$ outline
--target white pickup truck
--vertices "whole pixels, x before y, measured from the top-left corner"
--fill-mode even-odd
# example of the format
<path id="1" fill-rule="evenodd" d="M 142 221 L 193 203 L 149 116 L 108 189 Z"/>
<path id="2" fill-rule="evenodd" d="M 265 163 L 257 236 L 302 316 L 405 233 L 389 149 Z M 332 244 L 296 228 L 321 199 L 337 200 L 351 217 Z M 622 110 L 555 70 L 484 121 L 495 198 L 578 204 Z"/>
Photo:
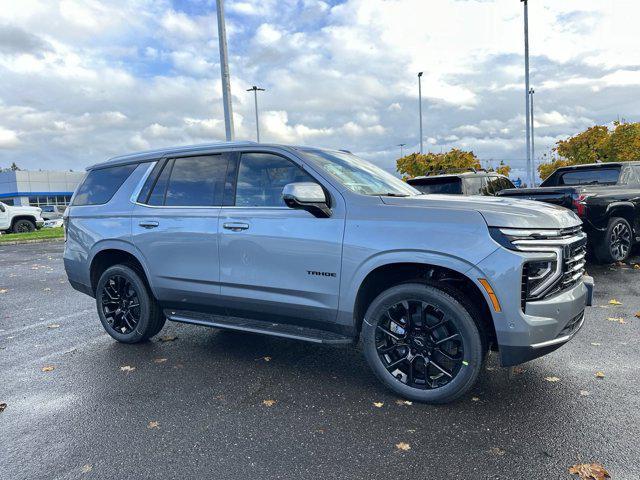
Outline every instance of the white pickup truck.
<path id="1" fill-rule="evenodd" d="M 0 233 L 23 233 L 33 231 L 42 227 L 44 223 L 41 213 L 41 209 L 37 207 L 10 206 L 0 202 Z"/>

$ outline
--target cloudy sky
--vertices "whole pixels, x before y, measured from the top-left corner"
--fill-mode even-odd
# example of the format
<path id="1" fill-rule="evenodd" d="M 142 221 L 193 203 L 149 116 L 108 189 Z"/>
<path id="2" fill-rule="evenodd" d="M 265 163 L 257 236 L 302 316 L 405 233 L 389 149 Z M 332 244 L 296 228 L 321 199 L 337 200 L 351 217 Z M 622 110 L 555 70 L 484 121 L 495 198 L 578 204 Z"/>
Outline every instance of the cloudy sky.
<path id="1" fill-rule="evenodd" d="M 518 174 L 524 166 L 524 96 L 522 3 L 517 0 L 225 0 L 236 138 L 254 140 L 253 96 L 244 90 L 255 84 L 267 89 L 260 96 L 262 140 L 349 149 L 391 171 L 399 152 L 398 143 L 406 143 L 408 151 L 418 149 L 417 71 L 423 71 L 425 149 L 437 152 L 454 147 L 470 149 L 487 161 L 510 163 Z M 0 168 L 13 161 L 28 169 L 80 169 L 116 154 L 171 145 L 224 140 L 215 4 L 212 0 L 0 0 Z M 549 151 L 556 141 L 596 123 L 607 124 L 618 118 L 640 122 L 640 35 L 637 24 L 640 2 L 633 0 L 530 0 L 531 58 L 532 85 L 536 90 L 536 156 Z"/>

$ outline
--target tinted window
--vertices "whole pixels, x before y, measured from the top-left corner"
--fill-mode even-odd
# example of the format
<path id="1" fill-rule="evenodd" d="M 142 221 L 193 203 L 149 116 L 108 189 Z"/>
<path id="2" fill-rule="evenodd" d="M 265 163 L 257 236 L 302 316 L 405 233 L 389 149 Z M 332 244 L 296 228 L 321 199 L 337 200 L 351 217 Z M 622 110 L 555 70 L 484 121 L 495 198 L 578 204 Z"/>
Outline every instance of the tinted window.
<path id="1" fill-rule="evenodd" d="M 236 206 L 263 206 L 276 207 L 285 206 L 282 196 L 283 187 L 289 183 L 302 182 L 316 182 L 313 178 L 292 162 L 282 157 L 276 155 L 263 153 L 248 153 L 242 155 L 238 172 L 238 177 L 236 189 Z"/>
<path id="2" fill-rule="evenodd" d="M 620 172 L 620 168 L 596 168 L 594 169 L 580 169 L 563 173 L 560 178 L 560 185 L 574 185 L 597 184 L 613 184 L 617 183 Z"/>
<path id="3" fill-rule="evenodd" d="M 516 188 L 515 186 L 508 178 L 504 177 L 500 177 L 500 179 L 499 186 L 500 190 L 507 189 Z"/>
<path id="4" fill-rule="evenodd" d="M 461 181 L 459 178 L 449 178 L 437 179 L 433 179 L 428 181 L 420 180 L 422 181 L 408 181 L 408 183 L 421 192 L 427 194 L 462 194 Z"/>
<path id="5" fill-rule="evenodd" d="M 77 206 L 82 205 L 97 205 L 107 203 L 112 197 L 137 166 L 136 164 L 122 166 L 98 169 L 90 171 L 85 179 L 78 189 L 74 198 L 73 205 Z"/>
<path id="6" fill-rule="evenodd" d="M 640 184 L 640 165 L 638 166 L 633 166 L 631 167 L 632 171 L 632 178 L 634 179 L 635 183 L 636 184 Z"/>
<path id="7" fill-rule="evenodd" d="M 482 177 L 465 177 L 466 191 L 466 195 L 483 195 L 483 181 Z"/>
<path id="8" fill-rule="evenodd" d="M 146 203 L 150 205 L 159 206 L 164 205 L 165 196 L 169 178 L 173 164 L 173 160 L 166 162 L 159 175 L 156 180 L 148 200 Z"/>
<path id="9" fill-rule="evenodd" d="M 166 189 L 164 205 L 169 206 L 208 206 L 221 205 L 227 168 L 227 161 L 225 156 L 221 155 L 179 158 L 174 160 Z M 160 179 L 151 195 L 154 196 L 156 188 L 162 188 Z"/>

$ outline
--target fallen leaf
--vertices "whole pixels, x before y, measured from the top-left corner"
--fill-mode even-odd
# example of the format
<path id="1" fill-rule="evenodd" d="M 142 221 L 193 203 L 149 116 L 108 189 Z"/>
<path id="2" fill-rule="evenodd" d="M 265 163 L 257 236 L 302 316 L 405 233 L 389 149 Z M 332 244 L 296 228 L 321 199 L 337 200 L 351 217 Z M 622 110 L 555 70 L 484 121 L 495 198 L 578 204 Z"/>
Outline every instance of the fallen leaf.
<path id="1" fill-rule="evenodd" d="M 526 371 L 523 367 L 519 366 L 513 366 L 512 369 L 513 374 L 517 374 L 518 375 L 522 374 Z"/>
<path id="2" fill-rule="evenodd" d="M 49 324 L 47 327 L 50 329 L 55 329 L 60 327 L 60 325 L 58 324 Z"/>
<path id="3" fill-rule="evenodd" d="M 633 266 L 634 269 L 639 270 L 640 270 L 640 264 L 636 263 L 634 263 Z"/>
<path id="4" fill-rule="evenodd" d="M 636 318 L 640 318 L 640 311 L 639 311 L 635 313 L 635 316 Z"/>
<path id="5" fill-rule="evenodd" d="M 169 342 L 177 340 L 178 337 L 174 335 L 167 335 L 159 338 L 159 341 L 162 342 Z"/>
<path id="6" fill-rule="evenodd" d="M 154 363 L 159 364 L 165 363 L 167 360 L 167 358 L 156 358 L 155 360 L 154 358 Z"/>
<path id="7" fill-rule="evenodd" d="M 148 425 L 147 426 L 148 429 L 159 429 L 160 422 L 158 421 L 149 421 Z"/>
<path id="8" fill-rule="evenodd" d="M 407 451 L 411 449 L 411 448 L 410 444 L 403 442 L 401 442 L 395 445 L 397 449 L 403 451 Z"/>
<path id="9" fill-rule="evenodd" d="M 88 473 L 92 471 L 93 467 L 93 466 L 89 464 L 85 464 L 81 469 L 81 472 L 84 473 Z"/>
<path id="10" fill-rule="evenodd" d="M 553 376 L 549 376 L 551 377 L 545 377 L 545 380 L 549 382 L 556 382 L 560 381 L 560 378 Z"/>
<path id="11" fill-rule="evenodd" d="M 50 365 L 46 366 L 45 366 L 40 369 L 44 372 L 49 372 L 54 370 L 55 368 L 54 366 Z"/>
<path id="12" fill-rule="evenodd" d="M 2 412 L 6 409 L 7 405 L 7 403 L 3 402 L 1 403 L 0 404 L 0 412 Z"/>
<path id="13" fill-rule="evenodd" d="M 480 400 L 480 398 L 479 397 L 475 397 L 475 396 L 470 399 L 475 402 L 476 402 Z"/>
<path id="14" fill-rule="evenodd" d="M 277 401 L 276 400 L 268 399 L 267 400 L 263 400 L 262 404 L 268 407 L 271 407 L 277 403 Z"/>
<path id="15" fill-rule="evenodd" d="M 270 361 L 272 357 L 268 356 L 264 356 L 266 357 L 263 357 L 263 359 L 265 362 L 269 362 Z"/>
<path id="16" fill-rule="evenodd" d="M 379 408 L 383 407 L 384 403 L 382 402 L 374 402 L 373 405 L 378 408 Z"/>
<path id="17" fill-rule="evenodd" d="M 626 322 L 623 317 L 608 317 L 607 320 L 612 322 L 616 322 L 622 324 L 626 324 Z"/>
<path id="18" fill-rule="evenodd" d="M 599 346 L 602 344 L 598 342 L 591 342 L 591 345 L 594 346 Z"/>
<path id="19" fill-rule="evenodd" d="M 44 291 L 51 291 L 51 288 L 47 287 L 42 290 Z"/>
<path id="20" fill-rule="evenodd" d="M 411 401 L 403 400 L 396 400 L 395 404 L 396 403 L 398 405 L 408 405 L 408 406 L 412 405 L 412 403 Z"/>
<path id="21" fill-rule="evenodd" d="M 4 294 L 4 293 L 8 292 L 8 289 L 0 289 L 0 294 Z"/>
<path id="22" fill-rule="evenodd" d="M 595 377 L 598 378 L 604 378 L 605 376 L 604 372 L 602 371 L 598 371 L 595 373 Z"/>
<path id="23" fill-rule="evenodd" d="M 610 299 L 608 303 L 611 305 L 615 305 L 618 306 L 622 305 L 622 303 L 615 299 Z"/>
<path id="24" fill-rule="evenodd" d="M 573 475 L 578 475 L 581 480 L 603 480 L 611 477 L 605 468 L 599 464 L 594 463 L 590 464 L 578 464 L 573 466 L 569 468 L 569 473 Z"/>
<path id="25" fill-rule="evenodd" d="M 502 456 L 506 454 L 506 451 L 497 447 L 494 447 L 490 448 L 489 452 L 495 455 Z"/>
<path id="26" fill-rule="evenodd" d="M 580 395 L 583 396 L 589 396 L 590 394 L 590 392 L 586 390 L 580 390 Z"/>
<path id="27" fill-rule="evenodd" d="M 136 370 L 136 367 L 134 367 L 127 365 L 125 365 L 120 367 L 120 370 L 124 372 L 131 372 Z"/>
<path id="28" fill-rule="evenodd" d="M 415 433 L 417 431 L 414 429 L 408 429 L 407 432 L 411 433 Z"/>

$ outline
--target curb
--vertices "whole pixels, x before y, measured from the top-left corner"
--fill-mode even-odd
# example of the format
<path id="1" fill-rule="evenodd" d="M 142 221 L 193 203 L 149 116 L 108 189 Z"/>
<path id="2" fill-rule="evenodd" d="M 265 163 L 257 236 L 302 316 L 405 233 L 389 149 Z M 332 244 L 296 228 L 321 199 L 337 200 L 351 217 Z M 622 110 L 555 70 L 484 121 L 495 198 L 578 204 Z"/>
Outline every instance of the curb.
<path id="1" fill-rule="evenodd" d="M 0 240 L 0 248 L 6 245 L 8 246 L 12 245 L 29 244 L 41 243 L 56 242 L 60 242 L 64 241 L 64 237 L 59 238 L 37 239 L 17 240 L 13 241 L 1 242 Z"/>

